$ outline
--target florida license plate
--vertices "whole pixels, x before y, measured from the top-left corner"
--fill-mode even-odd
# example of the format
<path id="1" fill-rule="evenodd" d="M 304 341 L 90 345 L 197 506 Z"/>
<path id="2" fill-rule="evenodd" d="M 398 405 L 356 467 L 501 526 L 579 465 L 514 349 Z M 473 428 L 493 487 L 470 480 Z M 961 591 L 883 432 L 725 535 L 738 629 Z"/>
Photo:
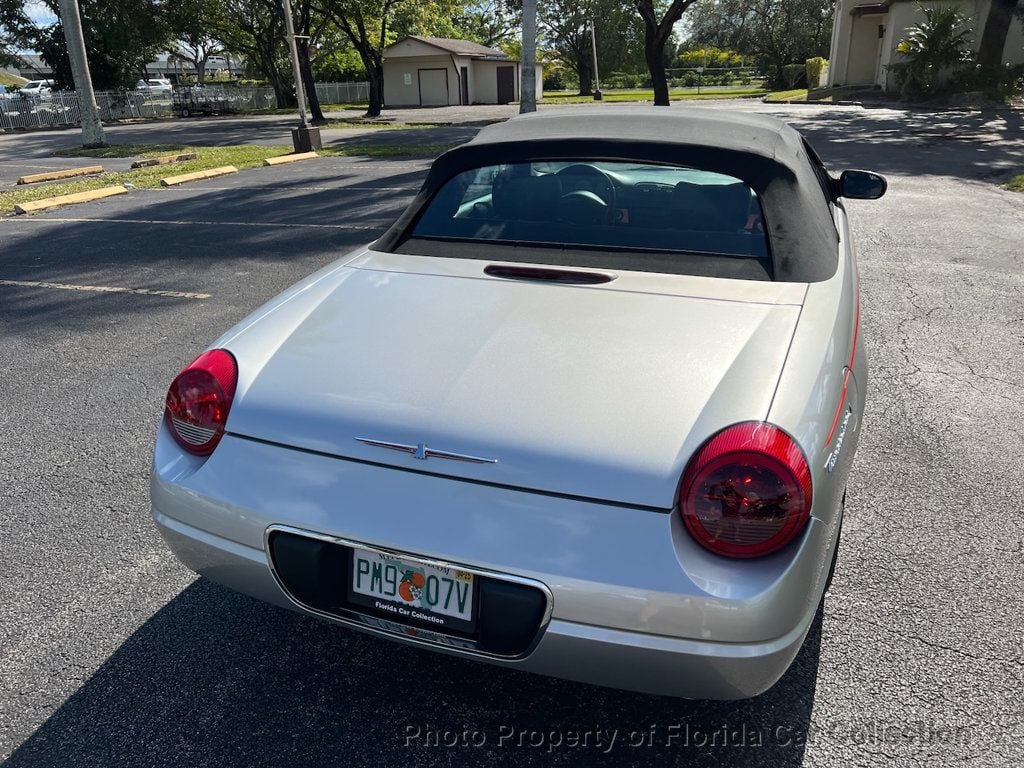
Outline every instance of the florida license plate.
<path id="1" fill-rule="evenodd" d="M 472 630 L 474 621 L 474 575 L 454 568 L 439 567 L 416 560 L 400 558 L 384 553 L 353 549 L 350 595 L 353 601 L 385 613 L 398 622 L 412 621 L 441 629 Z"/>

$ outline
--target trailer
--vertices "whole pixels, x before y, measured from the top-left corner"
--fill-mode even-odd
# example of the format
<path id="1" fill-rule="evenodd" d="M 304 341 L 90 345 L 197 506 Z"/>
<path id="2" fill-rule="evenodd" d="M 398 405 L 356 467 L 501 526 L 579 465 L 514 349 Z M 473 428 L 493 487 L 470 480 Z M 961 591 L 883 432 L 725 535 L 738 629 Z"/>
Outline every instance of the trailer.
<path id="1" fill-rule="evenodd" d="M 215 114 L 227 114 L 235 111 L 230 102 L 223 94 L 201 87 L 192 86 L 178 89 L 173 93 L 172 102 L 173 109 L 180 117 L 185 118 L 198 115 L 207 116 Z"/>

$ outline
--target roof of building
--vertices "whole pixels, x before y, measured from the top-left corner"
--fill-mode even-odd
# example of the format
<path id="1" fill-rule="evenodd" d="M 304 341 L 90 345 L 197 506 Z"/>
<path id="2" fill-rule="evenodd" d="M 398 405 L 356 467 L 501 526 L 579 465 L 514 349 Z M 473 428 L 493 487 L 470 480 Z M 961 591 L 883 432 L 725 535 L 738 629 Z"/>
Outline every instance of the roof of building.
<path id="1" fill-rule="evenodd" d="M 510 58 L 500 50 L 466 40 L 409 35 L 405 37 L 388 47 L 387 51 L 407 40 L 414 40 L 440 49 L 451 54 L 472 57 L 491 57 L 503 59 Z"/>

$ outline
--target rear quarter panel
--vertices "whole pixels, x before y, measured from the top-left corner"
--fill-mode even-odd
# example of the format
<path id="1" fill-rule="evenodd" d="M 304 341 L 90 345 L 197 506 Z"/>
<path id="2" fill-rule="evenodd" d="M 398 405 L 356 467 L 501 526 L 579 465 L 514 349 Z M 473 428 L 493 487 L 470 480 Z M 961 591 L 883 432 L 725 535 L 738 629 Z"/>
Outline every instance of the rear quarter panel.
<path id="1" fill-rule="evenodd" d="M 867 364 L 859 328 L 859 293 L 856 257 L 845 212 L 837 203 L 834 216 L 840 236 L 838 269 L 830 280 L 810 284 L 768 420 L 789 432 L 804 450 L 812 472 L 812 517 L 829 527 L 829 539 L 835 543 L 842 513 L 842 502 L 861 428 L 867 372 Z M 833 546 L 822 553 L 822 573 L 826 573 Z"/>

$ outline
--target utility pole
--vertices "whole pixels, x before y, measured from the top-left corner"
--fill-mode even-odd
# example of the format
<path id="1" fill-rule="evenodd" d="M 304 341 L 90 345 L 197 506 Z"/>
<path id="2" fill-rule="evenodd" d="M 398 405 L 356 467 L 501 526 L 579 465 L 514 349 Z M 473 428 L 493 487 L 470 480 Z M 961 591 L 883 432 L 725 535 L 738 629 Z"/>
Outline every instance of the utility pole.
<path id="1" fill-rule="evenodd" d="M 78 0 L 59 0 L 60 15 L 68 50 L 74 84 L 78 99 L 80 110 L 83 148 L 94 148 L 106 146 L 104 132 L 100 119 L 89 69 L 78 4 Z"/>
<path id="2" fill-rule="evenodd" d="M 593 98 L 596 102 L 603 100 L 603 95 L 600 87 L 600 83 L 598 67 L 598 59 L 596 43 L 596 25 L 595 20 L 591 19 L 590 25 L 593 62 L 593 71 L 595 87 L 594 89 Z"/>
<path id="3" fill-rule="evenodd" d="M 536 112 L 536 53 L 537 31 L 537 0 L 523 0 L 523 24 L 522 39 L 520 113 Z"/>
<path id="4" fill-rule="evenodd" d="M 310 127 L 306 113 L 304 89 L 302 83 L 300 65 L 291 4 L 290 0 L 283 0 L 283 8 L 286 26 L 286 32 L 290 49 L 298 108 L 300 119 L 300 125 L 292 130 L 293 146 L 296 153 L 313 151 L 322 148 L 319 128 Z"/>

